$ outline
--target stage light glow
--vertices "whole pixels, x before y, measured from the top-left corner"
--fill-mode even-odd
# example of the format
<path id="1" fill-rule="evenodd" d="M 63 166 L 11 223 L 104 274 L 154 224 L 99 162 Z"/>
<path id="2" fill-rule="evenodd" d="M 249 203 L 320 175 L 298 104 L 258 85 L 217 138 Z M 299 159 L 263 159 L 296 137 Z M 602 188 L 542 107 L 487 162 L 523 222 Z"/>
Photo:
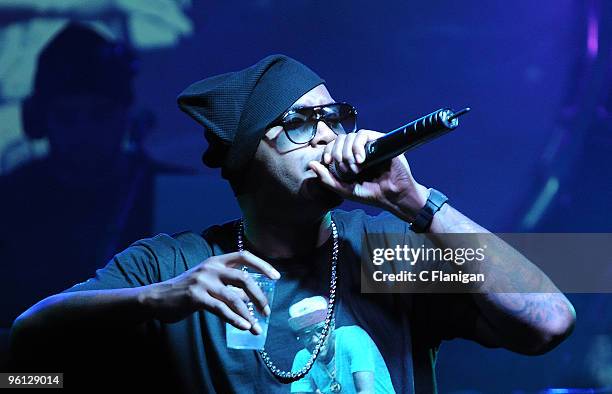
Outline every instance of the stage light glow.
<path id="1" fill-rule="evenodd" d="M 587 56 L 592 59 L 596 58 L 598 53 L 599 41 L 599 22 L 595 10 L 591 9 L 589 15 L 587 25 Z"/>

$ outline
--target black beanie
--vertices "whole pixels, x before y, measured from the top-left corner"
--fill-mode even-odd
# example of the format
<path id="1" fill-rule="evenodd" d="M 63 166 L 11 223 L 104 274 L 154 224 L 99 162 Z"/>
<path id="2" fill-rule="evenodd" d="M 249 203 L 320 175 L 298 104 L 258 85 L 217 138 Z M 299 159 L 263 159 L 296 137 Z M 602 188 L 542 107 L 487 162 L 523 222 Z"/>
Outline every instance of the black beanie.
<path id="1" fill-rule="evenodd" d="M 298 99 L 313 88 L 324 83 L 323 79 L 303 64 L 285 55 L 270 55 L 247 69 L 215 76 L 196 82 L 184 90 L 178 97 L 178 106 L 205 128 L 205 137 L 209 144 L 202 161 L 209 167 L 222 168 L 222 176 L 227 179 L 238 180 L 253 157 L 267 126 L 284 112 Z"/>

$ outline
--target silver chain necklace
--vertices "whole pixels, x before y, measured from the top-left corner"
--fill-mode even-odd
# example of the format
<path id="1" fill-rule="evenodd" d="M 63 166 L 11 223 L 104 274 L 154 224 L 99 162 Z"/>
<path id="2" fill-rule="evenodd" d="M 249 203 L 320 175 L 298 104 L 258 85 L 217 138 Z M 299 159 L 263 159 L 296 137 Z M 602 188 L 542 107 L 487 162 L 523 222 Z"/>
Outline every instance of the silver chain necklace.
<path id="1" fill-rule="evenodd" d="M 264 363 L 278 381 L 285 384 L 291 383 L 301 379 L 307 374 L 313 366 L 326 339 L 329 333 L 330 325 L 334 315 L 335 302 L 337 278 L 337 265 L 339 245 L 338 244 L 338 234 L 336 225 L 332 218 L 331 223 L 333 242 L 331 265 L 331 274 L 329 290 L 329 299 L 325 324 L 322 330 L 321 335 L 309 359 L 301 369 L 297 372 L 285 371 L 277 367 L 271 359 L 265 349 L 258 351 Z M 237 241 L 238 251 L 244 251 L 244 219 L 239 219 L 237 227 Z M 246 270 L 245 266 L 242 270 Z"/>
<path id="2" fill-rule="evenodd" d="M 335 358 L 332 362 L 333 364 L 333 368 L 331 372 L 330 371 L 328 367 L 328 366 L 323 363 L 320 363 L 321 367 L 325 370 L 326 373 L 330 379 L 330 391 L 333 393 L 340 393 L 342 388 L 341 384 L 339 382 L 336 378 L 336 373 L 337 371 L 335 365 Z"/>

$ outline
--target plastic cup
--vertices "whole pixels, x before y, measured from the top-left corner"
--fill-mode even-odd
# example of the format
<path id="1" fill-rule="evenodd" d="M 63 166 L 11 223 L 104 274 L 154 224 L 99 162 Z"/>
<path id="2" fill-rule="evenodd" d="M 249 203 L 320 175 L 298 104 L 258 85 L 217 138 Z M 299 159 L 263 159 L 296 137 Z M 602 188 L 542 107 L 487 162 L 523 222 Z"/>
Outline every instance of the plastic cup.
<path id="1" fill-rule="evenodd" d="M 237 349 L 246 349 L 263 350 L 266 340 L 270 316 L 266 316 L 261 313 L 253 303 L 249 301 L 247 305 L 252 315 L 258 322 L 262 329 L 262 333 L 258 335 L 254 335 L 249 331 L 239 329 L 226 322 L 226 339 L 228 348 Z M 248 273 L 260 288 L 268 301 L 268 304 L 271 309 L 273 300 L 276 281 L 263 274 L 255 273 Z"/>

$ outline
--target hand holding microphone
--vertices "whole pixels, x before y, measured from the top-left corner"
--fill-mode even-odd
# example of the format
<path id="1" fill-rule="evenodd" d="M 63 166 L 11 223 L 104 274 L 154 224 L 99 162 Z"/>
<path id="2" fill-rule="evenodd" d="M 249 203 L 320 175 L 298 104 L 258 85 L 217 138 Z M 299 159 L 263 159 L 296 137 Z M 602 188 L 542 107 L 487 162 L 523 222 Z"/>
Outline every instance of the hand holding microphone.
<path id="1" fill-rule="evenodd" d="M 428 189 L 415 180 L 405 157 L 401 153 L 434 139 L 458 127 L 458 117 L 468 112 L 469 108 L 455 112 L 449 109 L 443 108 L 407 124 L 395 130 L 385 134 L 369 130 L 361 130 L 356 133 L 342 134 L 337 135 L 336 139 L 325 147 L 322 162 L 312 161 L 308 165 L 317 175 L 323 185 L 345 198 L 380 207 L 393 212 L 401 206 L 408 211 L 416 211 L 424 205 L 428 195 Z"/>
<path id="2" fill-rule="evenodd" d="M 411 149 L 421 145 L 453 130 L 459 125 L 458 118 L 470 111 L 469 107 L 456 112 L 446 108 L 440 109 L 407 124 L 382 136 L 376 140 L 367 142 L 365 146 L 365 159 L 360 165 L 360 170 L 364 170 L 385 162 Z M 343 170 L 339 166 L 337 161 L 333 161 L 328 167 L 330 172 L 337 178 L 344 182 L 354 182 L 364 177 L 357 174 Z"/>

